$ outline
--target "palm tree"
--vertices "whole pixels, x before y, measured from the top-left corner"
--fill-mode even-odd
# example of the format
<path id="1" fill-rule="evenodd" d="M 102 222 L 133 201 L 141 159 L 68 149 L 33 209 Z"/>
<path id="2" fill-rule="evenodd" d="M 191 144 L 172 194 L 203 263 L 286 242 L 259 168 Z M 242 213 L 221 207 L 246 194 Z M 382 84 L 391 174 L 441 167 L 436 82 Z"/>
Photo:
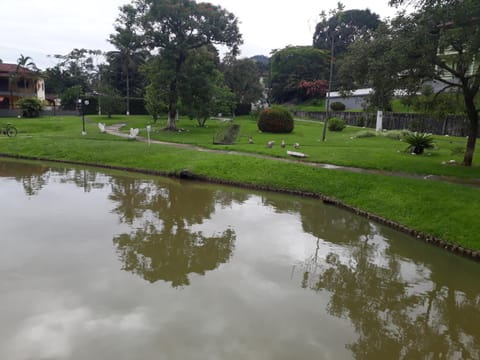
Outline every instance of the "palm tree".
<path id="1" fill-rule="evenodd" d="M 117 23 L 115 27 L 116 33 L 111 35 L 109 41 L 117 50 L 107 52 L 107 61 L 115 67 L 120 68 L 121 73 L 125 76 L 126 84 L 126 95 L 127 115 L 130 115 L 130 95 L 132 75 L 138 72 L 140 65 L 144 63 L 147 56 L 147 54 L 144 50 L 140 50 L 140 40 L 139 35 L 135 34 L 134 27 L 136 13 L 134 8 L 130 5 L 124 5 L 122 15 L 117 19 Z"/>
<path id="2" fill-rule="evenodd" d="M 24 56 L 22 53 L 19 58 L 17 60 L 17 65 L 14 78 L 17 80 L 18 76 L 21 71 L 24 73 L 25 69 L 30 71 L 33 72 L 37 72 L 38 70 L 32 58 L 28 56 Z M 24 75 L 22 78 L 23 82 L 23 86 L 25 90 L 27 88 L 27 84 L 25 76 Z"/>

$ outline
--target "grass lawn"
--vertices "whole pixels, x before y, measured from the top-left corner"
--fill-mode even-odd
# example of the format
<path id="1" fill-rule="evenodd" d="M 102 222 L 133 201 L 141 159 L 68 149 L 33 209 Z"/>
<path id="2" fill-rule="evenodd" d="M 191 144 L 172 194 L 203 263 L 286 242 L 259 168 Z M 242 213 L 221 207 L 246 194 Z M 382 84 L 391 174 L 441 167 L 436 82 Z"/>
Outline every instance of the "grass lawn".
<path id="1" fill-rule="evenodd" d="M 20 132 L 16 138 L 0 137 L 0 153 L 132 168 L 165 172 L 178 172 L 186 167 L 195 173 L 222 180 L 281 189 L 308 191 L 325 195 L 415 229 L 474 250 L 480 250 L 480 189 L 461 185 L 392 176 L 356 173 L 316 168 L 294 163 L 219 153 L 208 153 L 159 145 L 150 145 L 100 133 L 95 122 L 101 121 L 110 124 L 124 122 L 130 127 L 140 127 L 142 136 L 146 136 L 145 126 L 150 122 L 149 118 L 140 116 L 106 118 L 88 116 L 91 121 L 87 123 L 87 136 L 81 137 L 81 119 L 77 117 L 48 117 L 37 119 L 0 119 L 0 123 L 12 122 Z M 407 146 L 403 142 L 382 136 L 367 138 L 355 138 L 356 134 L 365 129 L 349 127 L 340 133 L 327 132 L 327 142 L 321 142 L 322 124 L 297 120 L 293 134 L 284 135 L 262 134 L 258 132 L 255 122 L 248 117 L 235 119 L 241 126 L 241 135 L 237 144 L 229 146 L 216 146 L 212 144 L 213 135 L 225 126 L 226 122 L 209 120 L 206 128 L 198 128 L 195 122 L 182 118 L 178 125 L 185 130 L 177 133 L 160 131 L 164 124 L 161 120 L 153 126 L 152 138 L 162 140 L 193 144 L 210 148 L 254 152 L 286 158 L 285 150 L 277 146 L 283 138 L 287 142 L 287 149 L 293 149 L 291 144 L 298 141 L 301 145 L 299 150 L 309 155 L 309 160 L 313 161 L 383 170 L 393 170 L 407 173 L 444 175 L 474 179 L 480 178 L 480 166 L 465 168 L 460 166 L 442 165 L 442 161 L 454 159 L 460 162 L 462 157 L 457 148 L 465 146 L 465 139 L 459 138 L 436 137 L 437 149 L 431 150 L 431 155 L 413 156 L 403 151 Z M 265 145 L 269 140 L 276 140 L 276 145 L 269 150 Z M 474 161 L 480 162 L 480 154 L 477 150 Z M 255 144 L 248 144 L 248 136 L 252 136 Z"/>
<path id="2" fill-rule="evenodd" d="M 250 152 L 285 158 L 289 158 L 285 150 L 294 150 L 293 143 L 300 143 L 300 151 L 308 155 L 308 161 L 323 163 L 425 175 L 437 175 L 452 176 L 464 178 L 480 178 L 480 165 L 469 168 L 441 164 L 453 160 L 459 163 L 463 160 L 463 152 L 466 145 L 466 139 L 453 137 L 435 136 L 436 149 L 426 152 L 426 156 L 416 156 L 406 152 L 407 145 L 398 139 L 392 139 L 386 136 L 359 138 L 355 137 L 367 130 L 362 128 L 349 126 L 342 132 L 327 132 L 327 142 L 321 142 L 323 126 L 320 122 L 296 120 L 295 129 L 291 134 L 274 134 L 260 133 L 254 120 L 249 117 L 239 117 L 234 121 L 241 125 L 241 132 L 236 144 L 227 146 L 212 144 L 213 135 L 229 124 L 225 122 L 213 120 L 207 121 L 206 128 L 199 128 L 196 122 L 188 119 L 181 119 L 177 125 L 185 131 L 174 133 L 161 130 L 166 124 L 166 120 L 160 121 L 152 125 L 151 139 L 196 145 L 214 149 L 231 150 Z M 146 125 L 151 120 L 146 116 L 133 116 L 128 118 L 124 117 L 119 117 L 109 120 L 109 123 L 126 122 L 125 132 L 131 127 L 139 127 L 141 136 L 146 136 Z M 478 146 L 475 156 L 476 164 L 480 163 L 480 151 Z M 272 140 L 277 143 L 272 149 L 266 147 L 267 142 Z M 95 122 L 104 121 L 102 117 L 95 116 L 89 118 Z M 285 149 L 278 146 L 283 139 L 287 145 Z M 255 144 L 249 144 L 247 139 L 251 136 Z"/>

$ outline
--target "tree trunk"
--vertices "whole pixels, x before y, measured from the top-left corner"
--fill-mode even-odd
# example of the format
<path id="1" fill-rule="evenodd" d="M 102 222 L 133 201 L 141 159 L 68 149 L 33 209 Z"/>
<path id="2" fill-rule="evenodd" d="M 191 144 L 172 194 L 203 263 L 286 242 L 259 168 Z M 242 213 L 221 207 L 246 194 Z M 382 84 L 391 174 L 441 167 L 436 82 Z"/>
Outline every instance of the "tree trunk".
<path id="1" fill-rule="evenodd" d="M 186 56 L 180 53 L 176 61 L 175 72 L 175 77 L 170 85 L 170 89 L 168 109 L 168 118 L 167 125 L 165 130 L 172 131 L 177 131 L 176 122 L 178 114 L 177 110 L 178 98 L 179 98 L 178 91 L 178 78 L 180 74 L 182 65 L 185 62 Z"/>
<path id="2" fill-rule="evenodd" d="M 126 115 L 130 115 L 130 81 L 128 68 L 127 66 L 126 77 Z"/>
<path id="3" fill-rule="evenodd" d="M 478 132 L 478 126 L 479 118 L 477 110 L 475 105 L 474 98 L 471 94 L 466 94 L 464 91 L 464 96 L 467 113 L 470 123 L 467 142 L 466 150 L 464 155 L 463 166 L 472 166 L 473 159 Z"/>
<path id="4" fill-rule="evenodd" d="M 168 118 L 167 125 L 165 129 L 165 130 L 172 131 L 177 131 L 176 123 L 177 109 L 178 96 L 177 91 L 177 83 L 176 79 L 171 83 L 170 88 L 169 102 L 168 109 Z"/>

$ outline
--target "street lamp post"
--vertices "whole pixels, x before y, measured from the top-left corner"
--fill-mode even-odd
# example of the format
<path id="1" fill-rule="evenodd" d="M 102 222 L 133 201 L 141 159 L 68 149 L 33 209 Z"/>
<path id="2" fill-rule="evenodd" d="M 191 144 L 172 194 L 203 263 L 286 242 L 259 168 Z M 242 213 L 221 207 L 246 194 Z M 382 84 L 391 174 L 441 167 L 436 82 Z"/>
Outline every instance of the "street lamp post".
<path id="1" fill-rule="evenodd" d="M 334 54 L 334 36 L 332 32 L 331 41 L 331 52 L 330 63 L 329 78 L 328 87 L 325 105 L 326 106 L 325 113 L 325 118 L 323 131 L 322 136 L 322 141 L 325 142 L 326 140 L 326 133 L 328 121 L 329 113 L 330 101 L 332 86 L 333 76 Z"/>
<path id="2" fill-rule="evenodd" d="M 86 135 L 85 122 L 85 106 L 87 106 L 89 105 L 89 101 L 90 100 L 86 99 L 82 101 L 82 99 L 78 99 L 78 103 L 79 103 L 81 107 L 82 121 L 82 135 L 84 136 Z"/>

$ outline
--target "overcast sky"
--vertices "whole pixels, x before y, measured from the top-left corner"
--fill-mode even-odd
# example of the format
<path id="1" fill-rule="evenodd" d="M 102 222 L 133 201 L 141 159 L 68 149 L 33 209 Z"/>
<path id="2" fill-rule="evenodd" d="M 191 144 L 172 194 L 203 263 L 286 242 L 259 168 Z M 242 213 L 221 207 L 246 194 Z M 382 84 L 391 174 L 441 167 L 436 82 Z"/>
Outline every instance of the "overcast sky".
<path id="1" fill-rule="evenodd" d="M 46 56 L 54 54 L 67 54 L 74 48 L 99 49 L 105 51 L 111 50 L 112 46 L 106 40 L 113 31 L 113 24 L 119 13 L 118 7 L 129 2 L 125 0 L 11 0 L 0 0 L 3 9 L 0 13 L 0 32 L 2 36 L 0 43 L 0 58 L 5 63 L 15 63 L 20 54 L 32 57 L 37 66 L 43 69 L 56 64 L 55 60 Z M 259 54 L 268 55 L 272 49 L 282 48 L 288 45 L 311 45 L 314 29 L 322 10 L 327 11 L 336 7 L 337 0 L 296 0 L 292 1 L 272 0 L 213 0 L 212 3 L 220 5 L 237 16 L 240 21 L 240 28 L 244 41 L 241 56 L 247 57 Z M 368 1 L 350 0 L 342 0 L 347 9 L 369 9 L 384 18 L 395 15 L 395 9 L 388 7 L 388 0 L 372 0 Z"/>

